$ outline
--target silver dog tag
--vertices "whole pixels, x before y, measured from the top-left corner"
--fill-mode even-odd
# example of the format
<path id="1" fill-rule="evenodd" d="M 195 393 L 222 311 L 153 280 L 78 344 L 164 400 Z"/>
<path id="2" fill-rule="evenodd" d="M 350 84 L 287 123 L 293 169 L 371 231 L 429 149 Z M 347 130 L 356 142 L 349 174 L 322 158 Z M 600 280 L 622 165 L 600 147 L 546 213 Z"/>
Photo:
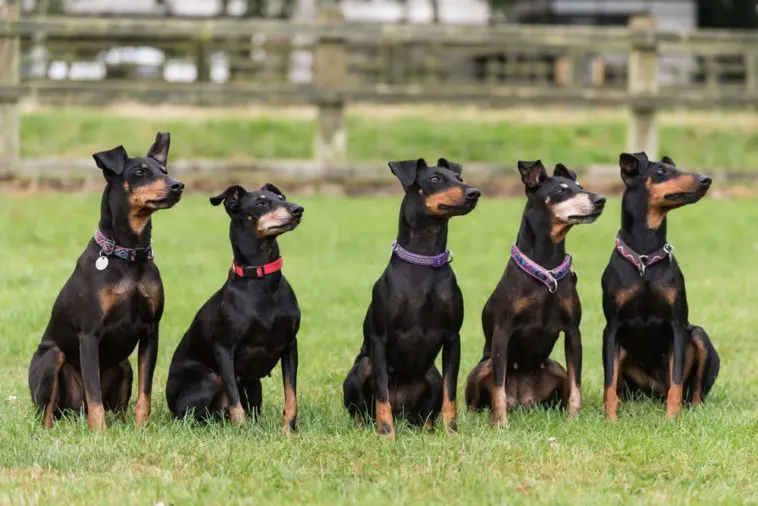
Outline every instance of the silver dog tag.
<path id="1" fill-rule="evenodd" d="M 102 271 L 105 270 L 108 266 L 109 262 L 108 258 L 104 256 L 99 256 L 95 263 L 95 266 L 98 271 Z"/>

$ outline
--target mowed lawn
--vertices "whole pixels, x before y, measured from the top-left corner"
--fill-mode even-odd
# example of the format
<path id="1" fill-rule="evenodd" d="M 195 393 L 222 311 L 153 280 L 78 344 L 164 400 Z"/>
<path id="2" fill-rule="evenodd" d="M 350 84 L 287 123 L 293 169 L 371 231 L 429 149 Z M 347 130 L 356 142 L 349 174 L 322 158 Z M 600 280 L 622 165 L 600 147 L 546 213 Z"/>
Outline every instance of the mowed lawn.
<path id="1" fill-rule="evenodd" d="M 83 417 L 73 416 L 46 433 L 34 415 L 26 383 L 27 363 L 45 327 L 53 301 L 98 222 L 99 194 L 41 194 L 0 197 L 0 430 L 0 503 L 7 504 L 325 504 L 730 504 L 758 502 L 758 361 L 756 268 L 758 207 L 754 201 L 709 199 L 674 213 L 669 221 L 670 239 L 686 275 L 691 320 L 707 328 L 722 357 L 722 372 L 705 407 L 684 410 L 680 419 L 664 424 L 662 405 L 647 401 L 622 404 L 618 425 L 606 423 L 602 411 L 600 276 L 609 257 L 619 221 L 619 202 L 616 198 L 596 224 L 576 228 L 567 239 L 575 261 L 584 311 L 584 411 L 570 424 L 562 412 L 537 409 L 511 413 L 509 430 L 493 431 L 487 414 L 469 414 L 459 402 L 459 436 L 450 438 L 440 430 L 428 435 L 400 425 L 396 444 L 378 439 L 371 429 L 356 430 L 342 407 L 341 383 L 361 343 L 361 326 L 372 284 L 385 266 L 396 231 L 399 196 L 347 199 L 316 197 L 295 199 L 307 208 L 302 226 L 281 240 L 286 275 L 298 294 L 303 314 L 299 343 L 299 435 L 282 439 L 279 429 L 283 401 L 279 368 L 264 383 L 264 411 L 261 420 L 243 429 L 221 424 L 206 426 L 172 420 L 165 405 L 164 388 L 171 354 L 198 307 L 224 282 L 231 257 L 225 212 L 209 205 L 205 195 L 190 194 L 174 209 L 159 213 L 154 221 L 154 243 L 167 294 L 154 392 L 154 414 L 147 428 L 135 429 L 131 411 L 126 425 L 110 419 L 107 435 L 89 434 Z M 458 391 L 461 399 L 466 375 L 479 358 L 483 341 L 479 321 L 480 310 L 502 272 L 520 220 L 523 201 L 484 199 L 472 214 L 452 221 L 449 246 L 455 253 L 454 267 L 464 294 L 466 310 Z M 553 355 L 563 361 L 562 340 Z"/>

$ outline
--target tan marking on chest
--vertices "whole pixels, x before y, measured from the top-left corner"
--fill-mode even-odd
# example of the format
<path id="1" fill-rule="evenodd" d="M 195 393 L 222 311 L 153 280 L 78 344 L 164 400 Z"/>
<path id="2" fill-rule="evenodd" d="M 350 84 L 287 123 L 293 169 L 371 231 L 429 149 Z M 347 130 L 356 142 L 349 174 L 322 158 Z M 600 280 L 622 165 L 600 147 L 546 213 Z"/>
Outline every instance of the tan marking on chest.
<path id="1" fill-rule="evenodd" d="M 160 305 L 162 293 L 162 287 L 160 283 L 156 281 L 140 281 L 138 288 L 139 292 L 147 301 L 153 314 L 156 312 Z"/>
<path id="2" fill-rule="evenodd" d="M 123 279 L 115 284 L 100 291 L 98 297 L 103 316 L 108 314 L 112 308 L 132 295 L 135 288 L 135 283 L 130 279 Z"/>
<path id="3" fill-rule="evenodd" d="M 660 294 L 669 305 L 673 306 L 677 296 L 677 290 L 672 287 L 668 287 L 660 290 Z"/>
<path id="4" fill-rule="evenodd" d="M 640 289 L 639 285 L 636 285 L 629 288 L 619 290 L 615 293 L 614 298 L 616 304 L 619 308 L 623 306 L 636 295 L 637 295 Z"/>
<path id="5" fill-rule="evenodd" d="M 513 303 L 513 308 L 514 314 L 519 314 L 523 312 L 535 303 L 535 299 L 530 297 L 517 297 Z"/>
<path id="6" fill-rule="evenodd" d="M 575 299 L 568 297 L 570 298 L 563 298 L 559 300 L 559 304 L 565 313 L 570 316 L 573 316 L 575 309 Z"/>

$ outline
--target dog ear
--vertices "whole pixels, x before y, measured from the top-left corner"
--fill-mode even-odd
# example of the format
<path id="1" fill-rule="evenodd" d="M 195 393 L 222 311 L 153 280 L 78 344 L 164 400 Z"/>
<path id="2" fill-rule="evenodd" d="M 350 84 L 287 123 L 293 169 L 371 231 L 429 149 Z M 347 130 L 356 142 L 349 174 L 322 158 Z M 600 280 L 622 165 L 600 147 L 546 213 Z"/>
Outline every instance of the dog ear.
<path id="1" fill-rule="evenodd" d="M 415 182 L 417 171 L 427 167 L 426 161 L 422 158 L 416 160 L 394 161 L 389 162 L 389 166 L 392 172 L 400 181 L 404 188 L 408 188 Z"/>
<path id="2" fill-rule="evenodd" d="M 223 202 L 226 210 L 229 214 L 233 214 L 239 209 L 240 201 L 247 192 L 244 188 L 238 185 L 234 185 L 227 188 L 225 191 L 218 195 L 210 198 L 210 202 L 213 206 L 217 206 Z"/>
<path id="3" fill-rule="evenodd" d="M 645 169 L 648 163 L 648 157 L 644 152 L 634 153 L 635 154 L 625 153 L 620 154 L 619 163 L 621 171 L 621 176 L 623 181 L 628 184 Z"/>
<path id="4" fill-rule="evenodd" d="M 159 132 L 156 136 L 155 142 L 149 149 L 147 156 L 156 160 L 162 165 L 166 166 L 170 143 L 170 132 Z"/>
<path id="5" fill-rule="evenodd" d="M 93 154 L 93 157 L 97 165 L 101 170 L 109 172 L 116 175 L 122 174 L 128 158 L 128 155 L 123 146 L 120 145 L 108 151 L 104 151 Z"/>
<path id="6" fill-rule="evenodd" d="M 544 166 L 540 160 L 531 162 L 529 161 L 518 161 L 518 169 L 521 175 L 522 180 L 528 191 L 536 190 L 548 177 Z"/>
<path id="7" fill-rule="evenodd" d="M 566 178 L 576 182 L 577 179 L 577 175 L 575 171 L 569 169 L 561 163 L 555 165 L 554 176 Z"/>
<path id="8" fill-rule="evenodd" d="M 676 165 L 674 161 L 671 158 L 667 156 L 663 156 L 661 160 L 662 163 L 665 163 L 671 165 L 675 167 Z"/>
<path id="9" fill-rule="evenodd" d="M 261 187 L 261 191 L 268 191 L 273 193 L 279 196 L 282 200 L 286 200 L 285 196 L 274 184 L 270 183 L 266 183 Z"/>
<path id="10" fill-rule="evenodd" d="M 437 163 L 437 166 L 449 169 L 460 177 L 462 173 L 462 169 L 463 169 L 462 165 L 455 162 L 451 162 L 444 158 L 440 158 Z"/>

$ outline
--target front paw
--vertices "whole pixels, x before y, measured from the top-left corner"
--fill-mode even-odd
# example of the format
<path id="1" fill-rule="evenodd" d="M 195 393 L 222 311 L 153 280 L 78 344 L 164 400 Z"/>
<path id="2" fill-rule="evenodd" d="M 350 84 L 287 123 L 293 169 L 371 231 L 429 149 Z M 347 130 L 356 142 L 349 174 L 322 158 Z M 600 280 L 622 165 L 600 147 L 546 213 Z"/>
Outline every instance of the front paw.
<path id="1" fill-rule="evenodd" d="M 288 436 L 297 432 L 296 419 L 290 420 L 284 420 L 280 433 L 283 436 Z"/>
<path id="2" fill-rule="evenodd" d="M 135 422 L 137 426 L 141 426 L 145 424 L 150 416 L 151 410 L 151 404 L 150 400 L 146 398 L 140 397 L 136 405 L 135 410 Z"/>
<path id="3" fill-rule="evenodd" d="M 578 398 L 572 398 L 569 400 L 568 415 L 568 420 L 574 420 L 578 415 L 582 408 L 582 400 L 579 396 Z"/>
<path id="4" fill-rule="evenodd" d="M 99 409 L 94 409 L 89 412 L 87 417 L 89 429 L 93 432 L 103 433 L 107 432 L 107 428 L 105 420 L 105 414 L 104 410 L 101 406 Z"/>
<path id="5" fill-rule="evenodd" d="M 232 425 L 238 426 L 242 426 L 246 424 L 246 416 L 244 410 L 241 405 L 237 405 L 229 408 L 229 417 Z"/>
<path id="6" fill-rule="evenodd" d="M 380 422 L 377 422 L 376 433 L 381 437 L 387 439 L 391 441 L 395 441 L 396 437 L 395 430 L 392 424 Z"/>

